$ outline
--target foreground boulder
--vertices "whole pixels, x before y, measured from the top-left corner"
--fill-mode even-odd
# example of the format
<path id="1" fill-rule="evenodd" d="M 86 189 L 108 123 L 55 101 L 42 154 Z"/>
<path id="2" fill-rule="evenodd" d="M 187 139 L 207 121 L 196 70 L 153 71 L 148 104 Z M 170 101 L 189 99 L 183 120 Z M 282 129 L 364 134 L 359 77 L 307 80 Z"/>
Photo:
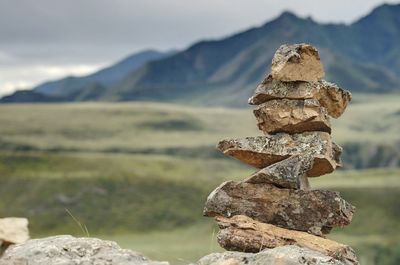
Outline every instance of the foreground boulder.
<path id="1" fill-rule="evenodd" d="M 0 218 L 0 246 L 3 245 L 8 245 L 13 244 L 22 243 L 28 240 L 29 239 L 28 220 L 25 218 L 20 218 L 11 217 L 7 218 Z"/>
<path id="2" fill-rule="evenodd" d="M 307 176 L 314 177 L 330 173 L 337 167 L 341 166 L 340 156 L 341 152 L 341 148 L 331 141 L 331 137 L 329 133 L 323 132 L 306 132 L 301 134 L 287 134 L 283 133 L 274 135 L 269 135 L 226 140 L 220 141 L 217 147 L 220 151 L 250 165 L 260 169 L 276 163 L 294 155 L 301 155 L 305 156 L 310 155 L 314 158 L 313 166 L 307 172 Z"/>
<path id="3" fill-rule="evenodd" d="M 271 71 L 272 78 L 283 81 L 304 81 L 315 82 L 323 78 L 324 74 L 323 67 L 317 50 L 313 46 L 306 44 L 294 44 L 292 45 L 282 45 L 276 52 L 272 60 Z"/>
<path id="4" fill-rule="evenodd" d="M 331 133 L 331 125 L 326 110 L 320 105 L 318 100 L 314 99 L 296 100 L 282 99 L 280 100 L 271 100 L 258 106 L 253 112 L 257 120 L 257 124 L 260 130 L 267 134 L 271 134 L 283 132 L 290 133 L 300 133 L 308 131 L 322 131 Z"/>
<path id="5" fill-rule="evenodd" d="M 307 248 L 316 251 L 333 258 L 339 260 L 345 264 L 359 264 L 353 249 L 348 246 L 341 244 L 331 240 L 316 236 L 303 232 L 285 229 L 269 224 L 261 223 L 245 216 L 235 216 L 231 218 L 216 217 L 220 230 L 217 236 L 218 241 L 225 249 L 230 250 L 256 253 L 264 249 L 271 248 L 275 248 L 290 245 L 295 245 L 303 248 Z M 290 258 L 290 255 L 282 257 L 283 258 Z M 302 263 L 305 264 L 320 264 L 318 263 Z M 290 264 L 300 264 L 298 263 L 287 263 Z"/>
<path id="6" fill-rule="evenodd" d="M 231 251 L 210 254 L 200 259 L 195 265 L 269 265 L 297 265 L 301 264 L 306 265 L 354 265 L 358 264 L 357 262 L 347 261 L 341 261 L 330 256 L 322 254 L 322 253 L 294 245 L 290 245 L 288 246 L 279 247 L 272 249 L 266 249 L 258 253 L 247 253 Z"/>
<path id="7" fill-rule="evenodd" d="M 306 191 L 302 190 L 282 189 L 269 184 L 256 184 L 241 182 L 228 181 L 223 183 L 211 193 L 207 199 L 204 209 L 204 215 L 209 217 L 220 216 L 230 217 L 237 215 L 245 215 L 261 222 L 273 224 L 281 227 L 303 231 L 318 235 L 327 234 L 334 227 L 342 227 L 347 225 L 351 222 L 355 208 L 340 197 L 338 192 L 323 190 L 316 190 Z"/>
<path id="8" fill-rule="evenodd" d="M 259 105 L 271 100 L 278 99 L 290 99 L 294 100 L 309 99 L 317 99 L 322 107 L 324 107 L 329 115 L 335 118 L 341 117 L 352 97 L 350 92 L 339 87 L 335 84 L 323 80 L 316 82 L 306 82 L 302 81 L 290 82 L 286 82 L 272 79 L 272 75 L 268 75 L 261 84 L 257 86 L 253 96 L 249 100 L 249 104 L 255 105 Z"/>
<path id="9" fill-rule="evenodd" d="M 57 236 L 40 239 L 30 240 L 25 243 L 12 246 L 6 251 L 0 261 L 0 265 L 79 265 L 90 265 L 94 264 L 103 265 L 168 265 L 168 262 L 162 262 L 152 261 L 140 254 L 130 250 L 121 249 L 115 242 L 101 240 L 94 238 L 77 238 L 66 235 L 61 236 Z"/>

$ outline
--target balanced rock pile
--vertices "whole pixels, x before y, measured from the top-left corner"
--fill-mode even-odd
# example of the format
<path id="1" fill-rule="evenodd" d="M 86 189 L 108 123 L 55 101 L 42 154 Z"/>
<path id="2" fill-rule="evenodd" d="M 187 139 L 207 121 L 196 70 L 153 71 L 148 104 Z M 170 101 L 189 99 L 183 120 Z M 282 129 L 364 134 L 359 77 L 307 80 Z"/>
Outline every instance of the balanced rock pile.
<path id="1" fill-rule="evenodd" d="M 350 224 L 355 210 L 353 206 L 340 197 L 339 192 L 310 189 L 308 177 L 316 177 L 330 173 L 341 166 L 340 156 L 342 149 L 332 141 L 330 117 L 339 118 L 351 99 L 351 93 L 323 80 L 324 72 L 318 52 L 314 47 L 306 44 L 282 45 L 273 56 L 271 72 L 257 88 L 249 103 L 256 106 L 254 112 L 259 128 L 265 135 L 238 139 L 222 140 L 217 147 L 223 153 L 259 169 L 259 170 L 241 182 L 230 181 L 223 183 L 209 195 L 204 210 L 204 216 L 215 217 L 220 229 L 217 238 L 221 246 L 228 250 L 247 252 L 259 252 L 263 250 L 291 245 L 315 251 L 331 257 L 340 264 L 359 264 L 354 252 L 350 247 L 325 238 L 332 228 L 345 226 Z"/>

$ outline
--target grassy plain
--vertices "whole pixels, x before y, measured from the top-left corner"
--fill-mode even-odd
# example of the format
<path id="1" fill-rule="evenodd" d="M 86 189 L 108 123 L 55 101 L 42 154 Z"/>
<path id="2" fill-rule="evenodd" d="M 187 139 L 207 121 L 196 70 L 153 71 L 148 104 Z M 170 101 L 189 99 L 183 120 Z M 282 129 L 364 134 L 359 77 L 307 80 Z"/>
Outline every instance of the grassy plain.
<path id="1" fill-rule="evenodd" d="M 239 137 L 260 134 L 255 124 L 255 120 L 250 109 L 204 108 L 155 103 L 85 103 L 81 104 L 72 104 L 0 105 L 0 146 L 2 150 L 87 151 L 106 152 L 141 152 L 146 150 L 168 148 L 196 148 L 213 146 L 221 137 Z M 338 143 L 355 142 L 390 143 L 400 140 L 400 108 L 399 103 L 400 95 L 356 95 L 352 103 L 342 117 L 332 121 L 334 126 L 333 137 Z"/>
<path id="2" fill-rule="evenodd" d="M 68 214 L 66 209 L 88 228 L 90 235 L 115 240 L 123 246 L 140 251 L 155 259 L 169 260 L 174 264 L 185 264 L 213 251 L 220 251 L 215 239 L 216 230 L 212 220 L 202 217 L 202 209 L 205 198 L 212 189 L 223 181 L 231 179 L 239 180 L 253 171 L 234 161 L 215 158 L 200 159 L 151 154 L 145 155 L 81 153 L 67 154 L 21 153 L 3 153 L 0 157 L 0 195 L 0 214 L 6 216 L 14 215 L 30 217 L 32 237 L 64 233 L 85 236 L 85 233 Z M 394 244 L 400 240 L 400 207 L 398 200 L 400 193 L 400 169 L 374 169 L 372 170 L 341 171 L 319 178 L 311 179 L 313 187 L 340 191 L 342 196 L 357 207 L 357 212 L 351 225 L 343 229 L 337 229 L 330 237 L 355 247 L 364 260 L 363 264 L 380 264 L 371 262 L 379 248 Z"/>
<path id="3" fill-rule="evenodd" d="M 91 235 L 118 241 L 122 246 L 141 251 L 152 258 L 169 260 L 174 264 L 185 264 L 213 251 L 220 251 L 215 239 L 216 230 L 212 220 L 202 217 L 202 207 L 207 194 L 224 180 L 241 179 L 251 173 L 253 169 L 217 154 L 212 147 L 222 138 L 259 135 L 251 109 L 202 108 L 153 103 L 84 103 L 76 104 L 0 105 L 0 216 L 28 216 L 33 237 L 64 233 L 84 236 L 84 233 L 69 215 L 67 209 L 87 227 Z M 379 261 L 379 253 L 390 253 L 384 256 L 394 256 L 400 252 L 393 248 L 400 239 L 400 207 L 398 203 L 400 192 L 400 169 L 370 169 L 366 170 L 338 171 L 330 175 L 311 180 L 313 187 L 337 190 L 358 209 L 353 222 L 349 227 L 334 232 L 331 237 L 353 246 L 358 250 L 364 265 L 387 264 Z M 352 143 L 392 144 L 400 141 L 400 96 L 356 95 L 347 112 L 338 120 L 334 120 L 333 138 L 341 144 Z"/>

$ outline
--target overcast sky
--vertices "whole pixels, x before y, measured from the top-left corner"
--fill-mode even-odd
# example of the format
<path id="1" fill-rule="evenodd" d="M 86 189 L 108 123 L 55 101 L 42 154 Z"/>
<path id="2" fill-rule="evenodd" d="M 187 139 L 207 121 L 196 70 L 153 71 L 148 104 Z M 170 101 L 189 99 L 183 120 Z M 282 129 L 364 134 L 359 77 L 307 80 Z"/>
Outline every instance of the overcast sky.
<path id="1" fill-rule="evenodd" d="M 27 88 L 49 79 L 54 79 L 70 74 L 83 75 L 113 62 L 134 52 L 149 48 L 153 48 L 161 50 L 182 49 L 194 42 L 202 39 L 219 38 L 253 26 L 258 26 L 275 17 L 285 10 L 291 11 L 302 17 L 310 16 L 320 22 L 350 23 L 367 14 L 373 8 L 385 2 L 377 0 L 204 0 L 0 0 L 0 95 L 8 94 L 16 89 Z M 398 3 L 400 0 L 394 1 L 387 0 L 386 3 Z"/>

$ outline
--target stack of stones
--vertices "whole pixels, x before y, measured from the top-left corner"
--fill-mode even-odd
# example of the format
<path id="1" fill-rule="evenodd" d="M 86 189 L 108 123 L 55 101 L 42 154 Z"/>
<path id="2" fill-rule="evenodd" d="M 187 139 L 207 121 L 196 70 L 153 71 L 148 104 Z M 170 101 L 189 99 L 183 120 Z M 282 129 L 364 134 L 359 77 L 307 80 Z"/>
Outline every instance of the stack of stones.
<path id="1" fill-rule="evenodd" d="M 220 229 L 217 238 L 221 246 L 228 250 L 248 252 L 258 252 L 264 249 L 292 245 L 315 250 L 332 257 L 342 264 L 359 264 L 354 252 L 350 247 L 325 238 L 333 227 L 342 227 L 350 223 L 355 210 L 353 206 L 340 197 L 338 192 L 326 190 L 311 190 L 308 178 L 320 176 L 332 172 L 341 165 L 340 157 L 342 149 L 332 141 L 329 116 L 337 118 L 343 113 L 351 98 L 351 93 L 323 80 L 324 72 L 318 52 L 314 47 L 306 44 L 282 45 L 276 52 L 272 61 L 271 72 L 257 88 L 249 103 L 256 106 L 254 112 L 259 128 L 265 135 L 260 136 L 226 140 L 221 141 L 217 147 L 223 153 L 259 169 L 259 170 L 241 182 L 232 181 L 224 182 L 209 195 L 204 210 L 204 216 L 215 217 Z"/>

